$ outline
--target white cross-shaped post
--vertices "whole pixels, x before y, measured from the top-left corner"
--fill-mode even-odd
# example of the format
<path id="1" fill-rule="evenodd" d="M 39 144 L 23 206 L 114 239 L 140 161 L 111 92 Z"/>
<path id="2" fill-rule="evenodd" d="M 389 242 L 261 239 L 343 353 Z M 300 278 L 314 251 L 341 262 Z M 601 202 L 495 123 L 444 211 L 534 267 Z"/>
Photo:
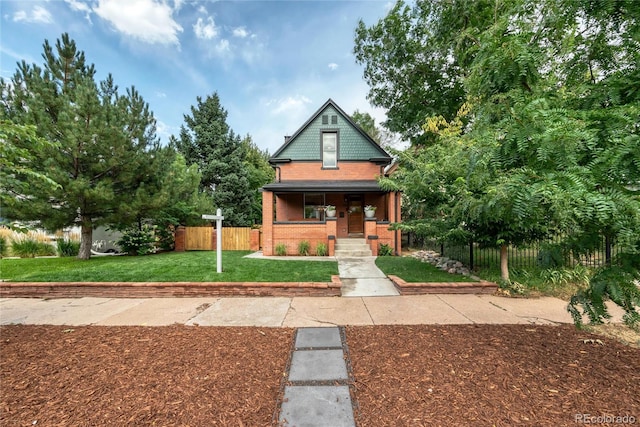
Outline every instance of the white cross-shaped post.
<path id="1" fill-rule="evenodd" d="M 218 208 L 215 215 L 202 215 L 202 219 L 211 220 L 216 220 L 216 244 L 217 266 L 217 273 L 222 273 L 222 220 L 225 218 L 222 216 L 222 212 L 220 208 Z"/>

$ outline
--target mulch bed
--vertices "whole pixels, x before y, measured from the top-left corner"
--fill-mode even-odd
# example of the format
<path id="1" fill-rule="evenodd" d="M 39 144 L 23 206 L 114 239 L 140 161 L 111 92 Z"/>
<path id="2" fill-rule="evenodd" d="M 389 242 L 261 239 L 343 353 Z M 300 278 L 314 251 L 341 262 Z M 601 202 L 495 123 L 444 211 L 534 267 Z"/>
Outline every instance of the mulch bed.
<path id="1" fill-rule="evenodd" d="M 356 394 L 360 408 L 358 419 L 361 426 L 401 426 L 466 425 L 507 426 L 511 425 L 576 426 L 580 415 L 626 417 L 640 424 L 640 350 L 625 346 L 612 340 L 578 331 L 572 326 L 478 325 L 434 326 L 408 326 L 349 327 L 346 332 L 355 379 Z M 615 419 L 610 423 L 590 422 L 602 425 L 615 424 Z M 603 421 L 607 419 L 588 418 L 592 421 Z"/>
<path id="2" fill-rule="evenodd" d="M 105 327 L 9 326 L 0 328 L 1 345 L 0 364 L 0 424 L 15 426 L 43 425 L 94 426 L 104 425 L 257 426 L 270 425 L 280 390 L 281 380 L 293 340 L 293 331 L 289 329 L 171 327 Z"/>
<path id="3" fill-rule="evenodd" d="M 18 325 L 0 327 L 0 425 L 171 425 L 272 426 L 294 334 L 292 329 L 195 327 L 79 327 Z M 403 326 L 346 327 L 346 336 L 355 380 L 352 387 L 356 401 L 356 418 L 359 426 L 505 425 L 576 425 L 576 414 L 631 416 L 640 424 L 640 349 L 625 346 L 613 340 L 575 330 L 574 326 L 493 325 Z"/>

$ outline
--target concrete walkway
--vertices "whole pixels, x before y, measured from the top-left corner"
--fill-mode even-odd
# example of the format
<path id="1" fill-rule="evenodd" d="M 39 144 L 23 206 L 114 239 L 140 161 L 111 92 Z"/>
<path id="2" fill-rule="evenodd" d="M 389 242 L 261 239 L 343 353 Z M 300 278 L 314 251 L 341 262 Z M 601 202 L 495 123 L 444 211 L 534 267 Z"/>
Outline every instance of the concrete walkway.
<path id="1" fill-rule="evenodd" d="M 342 297 L 395 296 L 400 294 L 393 284 L 381 270 L 376 266 L 375 261 L 376 257 L 347 258 L 337 258 L 340 278 L 342 283 Z"/>
<path id="2" fill-rule="evenodd" d="M 286 373 L 286 383 L 279 415 L 279 425 L 350 427 L 355 426 L 352 404 L 348 385 L 354 381 L 347 366 L 350 362 L 345 340 L 343 328 L 331 327 L 297 329 L 295 340 L 288 371 Z"/>
<path id="3" fill-rule="evenodd" d="M 209 326 L 311 327 L 316 326 L 406 324 L 544 324 L 573 323 L 566 309 L 567 303 L 559 299 L 547 297 L 533 299 L 511 298 L 489 295 L 442 295 L 363 297 L 342 298 L 338 297 L 297 297 L 175 298 L 122 299 L 106 298 L 43 299 L 13 298 L 0 299 L 0 324 L 101 325 L 138 325 L 155 326 L 177 324 Z M 612 322 L 621 322 L 622 309 L 610 303 L 610 312 L 614 315 Z"/>

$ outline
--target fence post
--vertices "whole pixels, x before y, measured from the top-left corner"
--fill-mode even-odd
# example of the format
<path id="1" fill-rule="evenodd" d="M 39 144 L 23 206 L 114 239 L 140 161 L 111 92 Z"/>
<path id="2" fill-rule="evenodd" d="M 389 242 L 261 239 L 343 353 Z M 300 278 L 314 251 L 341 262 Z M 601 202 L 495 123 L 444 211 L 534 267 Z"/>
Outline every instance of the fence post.
<path id="1" fill-rule="evenodd" d="M 611 243 L 610 239 L 608 235 L 606 235 L 605 238 L 605 256 L 606 264 L 609 265 L 611 264 Z"/>
<path id="2" fill-rule="evenodd" d="M 469 244 L 470 246 L 469 252 L 470 258 L 469 264 L 470 270 L 473 270 L 474 268 L 474 252 L 473 241 L 471 240 Z"/>
<path id="3" fill-rule="evenodd" d="M 185 247 L 186 231 L 185 227 L 180 225 L 176 228 L 175 232 L 175 236 L 174 251 L 179 252 L 185 251 Z"/>

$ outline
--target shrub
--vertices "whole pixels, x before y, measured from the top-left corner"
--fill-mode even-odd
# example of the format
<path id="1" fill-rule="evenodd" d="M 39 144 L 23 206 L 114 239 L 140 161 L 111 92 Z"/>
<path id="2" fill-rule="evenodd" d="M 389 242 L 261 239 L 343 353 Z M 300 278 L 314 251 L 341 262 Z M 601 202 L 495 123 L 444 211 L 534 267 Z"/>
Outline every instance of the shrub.
<path id="1" fill-rule="evenodd" d="M 540 272 L 540 276 L 545 282 L 550 283 L 555 286 L 566 286 L 572 284 L 580 287 L 584 287 L 588 286 L 591 276 L 591 271 L 586 267 L 579 264 L 572 268 L 552 269 L 544 270 Z"/>
<path id="2" fill-rule="evenodd" d="M 281 256 L 286 256 L 287 254 L 287 249 L 285 244 L 284 243 L 280 243 L 276 245 L 275 249 L 276 255 Z"/>
<path id="3" fill-rule="evenodd" d="M 156 233 L 158 237 L 158 244 L 159 248 L 163 251 L 170 251 L 174 250 L 175 246 L 175 226 L 171 225 L 164 226 L 160 226 L 156 229 Z"/>
<path id="4" fill-rule="evenodd" d="M 57 249 L 58 256 L 63 257 L 68 257 L 77 256 L 79 252 L 80 246 L 80 242 L 72 239 L 68 237 L 61 237 L 56 239 Z"/>
<path id="5" fill-rule="evenodd" d="M 316 248 L 316 255 L 319 256 L 326 256 L 328 253 L 328 248 L 326 244 L 321 242 L 320 244 L 319 242 Z"/>
<path id="6" fill-rule="evenodd" d="M 379 245 L 378 256 L 392 256 L 393 254 L 393 248 L 389 245 L 384 243 Z"/>
<path id="7" fill-rule="evenodd" d="M 39 231 L 29 231 L 26 233 L 13 233 L 11 248 L 13 255 L 23 258 L 32 258 L 38 256 L 47 256 L 56 255 L 55 248 L 50 243 L 49 237 L 46 233 Z"/>
<path id="8" fill-rule="evenodd" d="M 568 256 L 567 252 L 562 245 L 550 243 L 542 244 L 538 254 L 537 259 L 539 266 L 546 269 L 563 267 L 567 265 L 568 260 Z"/>
<path id="9" fill-rule="evenodd" d="M 144 224 L 141 228 L 135 227 L 125 230 L 122 236 L 117 243 L 122 249 L 130 255 L 146 255 L 155 252 L 155 238 L 152 227 Z"/>
<path id="10" fill-rule="evenodd" d="M 0 257 L 2 257 L 6 255 L 7 245 L 7 238 L 4 236 L 0 236 Z"/>
<path id="11" fill-rule="evenodd" d="M 13 240 L 11 247 L 13 254 L 22 258 L 33 258 L 37 256 L 50 256 L 56 254 L 55 249 L 52 245 L 44 242 L 40 242 L 30 237 L 25 237 L 14 241 Z"/>
<path id="12" fill-rule="evenodd" d="M 302 256 L 308 256 L 310 252 L 310 245 L 309 241 L 305 240 L 299 242 L 298 247 L 298 254 Z"/>

